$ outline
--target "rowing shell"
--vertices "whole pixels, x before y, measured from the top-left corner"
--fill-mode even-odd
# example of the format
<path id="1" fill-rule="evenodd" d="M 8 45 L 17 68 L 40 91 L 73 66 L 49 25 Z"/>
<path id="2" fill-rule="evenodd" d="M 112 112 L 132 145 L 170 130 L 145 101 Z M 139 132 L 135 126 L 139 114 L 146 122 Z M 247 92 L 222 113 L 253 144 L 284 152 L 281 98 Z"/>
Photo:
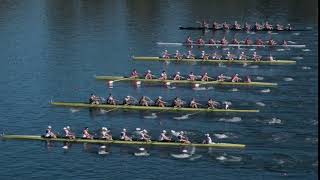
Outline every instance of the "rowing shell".
<path id="1" fill-rule="evenodd" d="M 165 83 L 184 84 L 190 84 L 209 85 L 220 85 L 241 86 L 277 86 L 277 83 L 259 82 L 249 82 L 251 83 L 245 82 L 225 82 L 219 81 L 200 81 L 180 80 L 167 80 L 153 79 L 133 78 L 126 77 L 122 76 L 96 76 L 94 77 L 98 80 L 109 80 L 113 81 L 115 80 L 119 80 L 127 82 L 134 81 L 139 81 L 147 83 L 160 83 L 167 84 Z"/>
<path id="2" fill-rule="evenodd" d="M 286 45 L 257 45 L 253 44 L 249 45 L 245 44 L 208 44 L 188 43 L 179 43 L 161 42 L 157 42 L 158 45 L 162 45 L 179 46 L 201 46 L 218 47 L 271 47 L 269 48 L 276 47 L 286 47 L 299 48 L 303 48 L 307 46 L 305 45 L 290 44 Z"/>
<path id="3" fill-rule="evenodd" d="M 138 57 L 132 56 L 133 60 L 153 61 L 157 61 L 170 62 L 170 61 L 175 62 L 196 63 L 194 62 L 201 63 L 209 63 L 207 64 L 213 63 L 220 64 L 218 63 L 235 64 L 250 64 L 269 65 L 285 65 L 296 64 L 296 61 L 292 60 L 275 60 L 271 61 L 263 60 L 259 61 L 251 60 L 210 60 L 212 59 L 207 60 L 199 59 L 183 59 L 179 60 L 175 58 L 171 58 L 165 59 L 167 58 L 154 57 L 150 57 L 136 56 Z"/>
<path id="4" fill-rule="evenodd" d="M 217 109 L 197 108 L 183 108 L 165 107 L 147 106 L 127 105 L 114 105 L 102 104 L 96 105 L 98 104 L 93 104 L 77 102 L 50 102 L 52 105 L 65 107 L 84 108 L 92 108 L 113 109 L 134 110 L 151 110 L 162 111 L 183 112 L 224 112 L 228 113 L 229 112 L 250 113 L 254 113 L 259 112 L 259 110 L 251 109 L 224 109 Z"/>
<path id="5" fill-rule="evenodd" d="M 196 144 L 198 143 L 187 144 L 172 142 L 163 142 L 153 141 L 149 142 L 139 141 L 121 141 L 117 140 L 109 141 L 98 139 L 92 139 L 94 140 L 89 139 L 75 138 L 77 139 L 56 138 L 45 138 L 38 135 L 4 135 L 3 134 L 2 139 L 7 140 L 30 140 L 51 141 L 67 142 L 76 143 L 84 143 L 105 144 L 117 144 L 138 145 L 144 145 L 165 146 L 176 146 L 174 147 L 184 146 L 203 147 L 203 148 L 207 147 L 220 148 L 245 148 L 246 145 L 242 144 L 223 143 L 207 144 Z"/>
<path id="6" fill-rule="evenodd" d="M 229 31 L 229 30 L 232 31 L 247 31 L 247 30 L 243 28 L 241 29 L 236 29 L 232 28 L 228 30 L 226 30 L 222 28 L 220 29 L 215 29 L 212 27 L 207 28 L 203 27 L 181 27 L 180 25 L 179 29 L 182 30 L 211 30 L 216 31 L 220 30 Z M 309 31 L 312 29 L 294 29 L 288 30 L 290 29 L 279 30 L 275 29 L 271 30 L 263 29 L 262 30 L 250 29 L 250 31 L 254 31 L 258 32 L 262 31 L 266 32 L 267 31 L 284 32 L 301 31 Z"/>

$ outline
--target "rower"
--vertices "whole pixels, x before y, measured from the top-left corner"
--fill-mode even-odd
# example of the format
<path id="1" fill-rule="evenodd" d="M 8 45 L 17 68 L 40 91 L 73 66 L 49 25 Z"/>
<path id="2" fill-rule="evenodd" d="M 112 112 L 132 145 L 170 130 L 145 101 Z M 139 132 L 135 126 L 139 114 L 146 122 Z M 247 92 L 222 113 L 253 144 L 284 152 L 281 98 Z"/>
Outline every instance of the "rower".
<path id="1" fill-rule="evenodd" d="M 176 108 L 181 108 L 184 103 L 183 102 L 180 98 L 176 97 L 175 98 L 173 101 L 173 107 Z"/>
<path id="2" fill-rule="evenodd" d="M 130 97 L 132 96 L 127 96 L 124 98 L 123 105 L 133 105 L 134 104 L 134 100 Z"/>
<path id="3" fill-rule="evenodd" d="M 215 109 L 215 107 L 217 104 L 217 102 L 210 98 L 207 103 L 208 107 L 208 109 Z"/>
<path id="4" fill-rule="evenodd" d="M 174 57 L 179 60 L 183 59 L 182 58 L 182 55 L 177 49 Z"/>
<path id="5" fill-rule="evenodd" d="M 196 79 L 196 77 L 193 72 L 190 72 L 188 76 L 189 77 L 188 80 L 195 81 Z"/>
<path id="6" fill-rule="evenodd" d="M 270 38 L 270 39 L 267 43 L 268 45 L 273 46 L 277 44 L 274 40 Z"/>
<path id="7" fill-rule="evenodd" d="M 146 97 L 147 96 L 142 96 L 142 97 L 139 101 L 139 105 L 144 106 L 150 106 L 148 105 L 148 101 Z"/>
<path id="8" fill-rule="evenodd" d="M 201 81 L 209 81 L 209 78 L 211 77 L 209 77 L 207 72 L 205 73 L 204 74 L 201 78 Z"/>
<path id="9" fill-rule="evenodd" d="M 204 20 L 201 22 L 199 22 L 202 29 L 203 28 L 209 28 L 209 24 Z"/>
<path id="10" fill-rule="evenodd" d="M 267 23 L 269 22 L 267 20 L 264 25 L 264 28 L 267 30 L 272 30 L 273 29 L 271 24 Z"/>
<path id="11" fill-rule="evenodd" d="M 89 131 L 88 127 L 85 127 L 83 131 L 82 138 L 85 139 L 93 139 L 93 135 L 90 134 Z"/>
<path id="12" fill-rule="evenodd" d="M 237 30 L 241 30 L 241 25 L 236 22 L 238 21 L 235 21 L 233 27 L 233 29 Z"/>
<path id="13" fill-rule="evenodd" d="M 165 107 L 166 102 L 162 100 L 162 97 L 161 96 L 157 96 L 159 97 L 155 100 L 155 104 L 159 107 Z"/>
<path id="14" fill-rule="evenodd" d="M 202 51 L 201 54 L 201 58 L 204 60 L 208 60 L 208 55 L 204 53 L 206 52 L 204 51 Z"/>
<path id="15" fill-rule="evenodd" d="M 283 44 L 281 45 L 286 46 L 288 45 L 286 40 L 283 40 Z"/>
<path id="16" fill-rule="evenodd" d="M 253 60 L 258 61 L 260 61 L 261 57 L 262 56 L 257 55 L 257 53 L 255 51 L 253 54 Z"/>
<path id="17" fill-rule="evenodd" d="M 212 140 L 209 134 L 205 134 L 205 138 L 202 143 L 205 144 L 213 144 Z"/>
<path id="18" fill-rule="evenodd" d="M 145 79 L 152 79 L 153 77 L 152 72 L 151 74 L 151 70 L 147 70 L 147 72 L 145 76 Z"/>
<path id="19" fill-rule="evenodd" d="M 166 49 L 163 53 L 162 58 L 169 59 L 170 57 L 170 55 Z"/>
<path id="20" fill-rule="evenodd" d="M 239 42 L 235 37 L 232 41 L 232 44 L 240 44 L 240 40 Z"/>
<path id="21" fill-rule="evenodd" d="M 132 73 L 131 71 L 131 76 L 129 77 L 134 78 L 138 78 L 139 76 L 137 71 L 135 70 L 137 69 L 133 69 Z"/>
<path id="22" fill-rule="evenodd" d="M 192 142 L 189 141 L 187 136 L 185 136 L 183 131 L 181 131 L 177 137 L 179 141 L 180 142 L 185 144 L 189 144 Z"/>
<path id="23" fill-rule="evenodd" d="M 48 138 L 57 138 L 56 134 L 52 132 L 52 127 L 49 125 L 46 131 L 45 137 Z"/>
<path id="24" fill-rule="evenodd" d="M 263 45 L 264 43 L 260 38 L 256 40 L 256 45 Z"/>
<path id="25" fill-rule="evenodd" d="M 292 28 L 290 24 L 287 24 L 286 29 L 287 30 L 292 30 Z"/>
<path id="26" fill-rule="evenodd" d="M 245 82 L 250 83 L 252 82 L 250 77 L 248 76 L 246 76 L 246 78 Z"/>
<path id="27" fill-rule="evenodd" d="M 213 30 L 218 30 L 222 28 L 221 25 L 216 22 L 213 22 L 213 27 L 212 25 Z"/>
<path id="28" fill-rule="evenodd" d="M 222 45 L 227 45 L 228 43 L 228 42 L 224 36 L 220 42 Z"/>
<path id="29" fill-rule="evenodd" d="M 200 45 L 206 44 L 204 43 L 206 42 L 202 39 L 201 35 L 199 39 L 198 39 L 196 43 Z"/>
<path id="30" fill-rule="evenodd" d="M 116 105 L 116 101 L 111 94 L 110 92 L 109 95 L 107 99 L 107 104 L 114 105 Z"/>
<path id="31" fill-rule="evenodd" d="M 166 71 L 162 71 L 161 75 L 160 73 L 160 78 L 158 79 L 163 80 L 167 80 L 167 76 Z"/>
<path id="32" fill-rule="evenodd" d="M 223 29 L 225 30 L 229 30 L 229 26 L 225 21 L 222 25 Z"/>
<path id="33" fill-rule="evenodd" d="M 258 31 L 263 29 L 262 25 L 260 25 L 260 24 L 256 22 L 254 26 L 255 30 Z"/>
<path id="34" fill-rule="evenodd" d="M 195 98 L 192 98 L 192 99 L 190 103 L 190 107 L 193 108 L 198 108 L 198 105 L 202 105 L 201 104 L 196 102 Z"/>
<path id="35" fill-rule="evenodd" d="M 185 44 L 192 45 L 193 41 L 191 37 L 189 36 L 188 35 L 186 42 L 187 43 Z"/>
<path id="36" fill-rule="evenodd" d="M 275 61 L 272 55 L 270 53 L 269 57 L 269 61 Z"/>
<path id="37" fill-rule="evenodd" d="M 239 60 L 247 60 L 247 56 L 243 53 L 245 52 L 241 52 L 240 57 L 239 55 Z"/>
<path id="38" fill-rule="evenodd" d="M 212 59 L 215 60 L 221 60 L 222 56 L 217 54 L 215 51 L 212 56 Z"/>
<path id="39" fill-rule="evenodd" d="M 221 82 L 225 81 L 225 79 L 226 77 L 222 74 L 220 74 L 217 79 L 219 79 L 217 80 Z"/>
<path id="40" fill-rule="evenodd" d="M 235 74 L 232 78 L 231 82 L 239 82 L 241 79 L 238 74 Z"/>
<path id="41" fill-rule="evenodd" d="M 75 134 L 71 132 L 70 127 L 68 126 L 66 127 L 63 128 L 63 129 L 65 133 L 65 137 L 69 139 L 75 139 Z"/>
<path id="42" fill-rule="evenodd" d="M 246 22 L 245 23 L 244 28 L 246 31 L 250 31 L 251 29 L 251 25 Z"/>
<path id="43" fill-rule="evenodd" d="M 126 141 L 132 141 L 132 138 L 127 135 L 127 133 L 126 129 L 123 129 L 121 133 L 120 134 L 120 139 Z"/>
<path id="44" fill-rule="evenodd" d="M 108 141 L 112 141 L 113 139 L 111 134 L 110 133 L 110 129 L 109 131 L 106 127 L 102 127 L 101 132 L 101 139 L 104 139 Z"/>
<path id="45" fill-rule="evenodd" d="M 252 41 L 248 38 L 247 37 L 244 43 L 246 45 L 251 45 L 252 43 Z"/>
<path id="46" fill-rule="evenodd" d="M 181 77 L 180 72 L 177 72 L 173 79 L 174 80 L 181 80 L 182 76 Z"/>
<path id="47" fill-rule="evenodd" d="M 91 94 L 89 101 L 90 104 L 101 104 L 99 102 L 99 98 L 93 94 Z"/>
<path id="48" fill-rule="evenodd" d="M 194 53 L 193 55 L 190 49 L 188 52 L 187 59 L 195 59 Z"/>
<path id="49" fill-rule="evenodd" d="M 216 41 L 212 38 L 210 38 L 208 42 L 208 44 L 216 44 Z"/>
<path id="50" fill-rule="evenodd" d="M 279 24 L 276 24 L 276 30 L 280 31 L 284 30 L 283 26 Z"/>
<path id="51" fill-rule="evenodd" d="M 145 129 L 141 131 L 140 130 L 139 136 L 140 134 L 140 140 L 145 141 L 152 141 L 150 140 L 151 138 L 149 134 L 148 136 L 148 133 L 146 129 Z"/>
<path id="52" fill-rule="evenodd" d="M 227 60 L 234 60 L 234 55 L 232 54 L 228 51 L 226 57 Z"/>
<path id="53" fill-rule="evenodd" d="M 163 130 L 161 134 L 160 133 L 159 141 L 166 142 L 170 142 L 171 140 L 171 138 L 170 137 L 166 135 L 166 130 Z"/>

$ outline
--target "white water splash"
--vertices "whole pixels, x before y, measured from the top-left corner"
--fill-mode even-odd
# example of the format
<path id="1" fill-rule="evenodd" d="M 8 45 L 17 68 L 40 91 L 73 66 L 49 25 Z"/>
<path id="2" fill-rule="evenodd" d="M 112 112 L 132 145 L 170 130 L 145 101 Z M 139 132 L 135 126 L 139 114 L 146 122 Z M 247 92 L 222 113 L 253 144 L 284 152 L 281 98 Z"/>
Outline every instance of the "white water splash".
<path id="1" fill-rule="evenodd" d="M 158 117 L 156 114 L 157 113 L 151 113 L 151 115 L 149 116 L 144 116 L 145 119 L 154 119 Z"/>
<path id="2" fill-rule="evenodd" d="M 80 111 L 80 109 L 71 108 L 70 111 L 73 113 Z"/>
<path id="3" fill-rule="evenodd" d="M 216 157 L 217 160 L 224 161 L 227 159 L 225 156 L 220 156 Z"/>
<path id="4" fill-rule="evenodd" d="M 242 121 L 241 117 L 234 117 L 229 119 L 225 118 L 221 118 L 217 121 L 230 122 L 238 122 Z"/>
<path id="5" fill-rule="evenodd" d="M 263 107 L 267 105 L 266 104 L 262 102 L 256 102 L 256 105 Z"/>
<path id="6" fill-rule="evenodd" d="M 233 104 L 229 101 L 224 101 L 221 103 L 225 104 L 229 105 L 229 106 Z"/>
<path id="7" fill-rule="evenodd" d="M 193 155 L 182 153 L 184 154 L 169 154 L 173 157 L 179 159 L 184 159 L 189 158 Z"/>
<path id="8" fill-rule="evenodd" d="M 195 88 L 191 88 L 196 91 L 200 91 L 207 90 L 207 88 L 203 87 L 193 87 Z"/>
<path id="9" fill-rule="evenodd" d="M 309 49 L 302 49 L 303 52 L 308 52 L 312 50 Z"/>
<path id="10" fill-rule="evenodd" d="M 293 35 L 297 35 L 296 36 L 300 35 L 300 33 L 293 33 Z"/>
<path id="11" fill-rule="evenodd" d="M 259 92 L 264 93 L 268 93 L 272 91 L 269 89 L 264 89 Z"/>
<path id="12" fill-rule="evenodd" d="M 231 90 L 230 88 L 230 91 L 235 92 L 240 91 L 236 88 L 232 88 Z"/>
<path id="13" fill-rule="evenodd" d="M 303 66 L 302 69 L 305 70 L 310 70 L 312 68 L 308 66 Z"/>
<path id="14" fill-rule="evenodd" d="M 282 123 L 281 119 L 273 118 L 267 122 L 269 123 L 267 124 L 282 124 Z"/>
<path id="15" fill-rule="evenodd" d="M 300 56 L 296 56 L 296 57 L 291 58 L 294 60 L 300 60 L 304 59 L 304 58 Z"/>
<path id="16" fill-rule="evenodd" d="M 224 139 L 230 137 L 225 134 L 214 134 L 215 137 L 219 139 Z"/>
<path id="17" fill-rule="evenodd" d="M 296 42 L 292 41 L 286 41 L 291 44 L 296 44 Z"/>
<path id="18" fill-rule="evenodd" d="M 191 156 L 189 160 L 192 161 L 193 161 L 202 157 L 202 155 L 193 155 L 195 156 Z"/>
<path id="19" fill-rule="evenodd" d="M 147 152 L 138 152 L 134 153 L 134 156 L 143 157 L 144 156 L 145 157 L 151 155 Z"/>
<path id="20" fill-rule="evenodd" d="M 109 111 L 108 110 L 100 109 L 99 113 L 100 111 L 100 114 L 105 114 Z"/>
<path id="21" fill-rule="evenodd" d="M 255 48 L 251 48 L 251 49 L 248 50 L 250 51 L 255 51 L 256 49 Z"/>
<path id="22" fill-rule="evenodd" d="M 175 117 L 172 119 L 178 120 L 182 120 L 189 119 L 189 116 L 193 114 L 185 114 L 187 115 L 183 115 L 179 117 Z"/>
<path id="23" fill-rule="evenodd" d="M 258 76 L 254 79 L 259 80 L 263 80 L 265 78 L 261 76 Z"/>
<path id="24" fill-rule="evenodd" d="M 282 52 L 280 51 L 285 51 L 285 49 L 277 49 L 276 51 Z"/>
<path id="25" fill-rule="evenodd" d="M 62 148 L 66 150 L 70 148 L 66 145 L 62 147 Z"/>
<path id="26" fill-rule="evenodd" d="M 257 65 L 252 65 L 248 67 L 254 69 L 259 68 L 259 66 Z"/>
<path id="27" fill-rule="evenodd" d="M 290 77 L 287 77 L 282 80 L 286 81 L 293 81 L 294 79 Z"/>

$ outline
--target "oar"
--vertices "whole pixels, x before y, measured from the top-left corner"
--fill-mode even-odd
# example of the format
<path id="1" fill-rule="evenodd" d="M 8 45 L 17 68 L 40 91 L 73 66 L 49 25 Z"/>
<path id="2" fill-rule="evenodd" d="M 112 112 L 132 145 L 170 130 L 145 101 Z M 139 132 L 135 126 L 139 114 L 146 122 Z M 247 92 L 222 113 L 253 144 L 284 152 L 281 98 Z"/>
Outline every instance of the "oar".
<path id="1" fill-rule="evenodd" d="M 130 77 L 126 78 L 124 78 L 112 81 L 114 82 L 123 81 L 121 80 L 133 79 Z"/>

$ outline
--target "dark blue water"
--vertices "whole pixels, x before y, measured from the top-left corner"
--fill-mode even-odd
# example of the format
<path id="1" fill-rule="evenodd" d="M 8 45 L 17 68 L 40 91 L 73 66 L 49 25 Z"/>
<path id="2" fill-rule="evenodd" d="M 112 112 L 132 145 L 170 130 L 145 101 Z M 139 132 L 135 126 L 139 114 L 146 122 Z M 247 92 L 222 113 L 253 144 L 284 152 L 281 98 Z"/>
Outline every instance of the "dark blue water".
<path id="1" fill-rule="evenodd" d="M 115 136 L 123 127 L 131 131 L 138 127 L 148 129 L 152 136 L 156 138 L 162 129 L 185 130 L 193 141 L 201 141 L 204 133 L 210 133 L 216 142 L 226 142 L 247 144 L 247 149 L 240 150 L 195 149 L 192 157 L 187 159 L 176 159 L 170 155 L 181 153 L 181 148 L 157 147 L 146 147 L 151 154 L 148 158 L 133 156 L 138 147 L 113 145 L 109 147 L 110 154 L 103 156 L 97 154 L 99 145 L 81 144 L 74 144 L 67 150 L 62 149 L 63 144 L 26 141 L 0 141 L 0 179 L 165 179 L 316 179 L 318 171 L 318 115 L 316 110 L 318 102 L 318 48 L 317 2 L 289 1 L 134 1 L 1 1 L 0 6 L 0 100 L 0 131 L 9 134 L 42 134 L 49 123 L 57 131 L 62 133 L 62 127 L 69 125 L 79 134 L 84 126 L 88 126 L 91 130 L 96 131 L 103 126 L 110 128 Z M 197 39 L 201 34 L 207 39 L 213 36 L 218 40 L 224 36 L 229 39 L 236 37 L 240 39 L 260 37 L 264 39 L 289 40 L 299 44 L 306 44 L 307 48 L 275 49 L 257 49 L 258 53 L 267 55 L 271 53 L 277 57 L 297 60 L 297 65 L 289 66 L 211 66 L 134 62 L 129 58 L 133 55 L 157 56 L 166 48 L 172 53 L 177 49 L 183 52 L 188 51 L 184 47 L 161 47 L 156 45 L 157 41 L 176 42 L 184 41 L 188 34 Z M 63 101 L 85 101 L 92 92 L 105 97 L 109 92 L 119 98 L 129 95 L 136 96 L 146 95 L 153 98 L 160 95 L 169 100 L 178 95 L 185 98 L 195 97 L 202 102 L 212 97 L 220 101 L 232 101 L 232 108 L 253 109 L 261 109 L 259 114 L 194 114 L 190 115 L 164 112 L 156 112 L 156 118 L 147 117 L 153 112 L 93 111 L 53 107 L 49 105 L 50 100 Z M 228 87 L 217 87 L 201 89 L 193 89 L 189 87 L 179 87 L 170 89 L 159 86 L 143 85 L 139 88 L 123 83 L 115 83 L 114 88 L 108 88 L 104 82 L 94 80 L 93 75 L 127 75 L 133 67 L 142 72 L 150 69 L 156 73 L 164 69 L 171 74 L 177 71 L 185 73 L 192 71 L 198 74 L 207 72 L 211 75 L 238 73 L 244 75 L 250 75 L 257 80 L 279 83 L 278 88 Z M 204 35 L 197 31 L 178 31 L 178 25 L 189 26 L 197 25 L 193 22 L 202 19 L 221 22 L 226 21 L 251 22 L 267 20 L 272 23 L 289 23 L 298 28 L 309 27 L 312 31 L 271 34 L 263 33 L 252 34 L 229 32 L 209 32 Z M 225 49 L 220 52 L 235 52 L 244 50 Z M 199 49 L 193 49 L 194 53 L 199 53 Z M 250 54 L 253 50 L 243 49 Z M 214 50 L 205 49 L 208 53 Z"/>

